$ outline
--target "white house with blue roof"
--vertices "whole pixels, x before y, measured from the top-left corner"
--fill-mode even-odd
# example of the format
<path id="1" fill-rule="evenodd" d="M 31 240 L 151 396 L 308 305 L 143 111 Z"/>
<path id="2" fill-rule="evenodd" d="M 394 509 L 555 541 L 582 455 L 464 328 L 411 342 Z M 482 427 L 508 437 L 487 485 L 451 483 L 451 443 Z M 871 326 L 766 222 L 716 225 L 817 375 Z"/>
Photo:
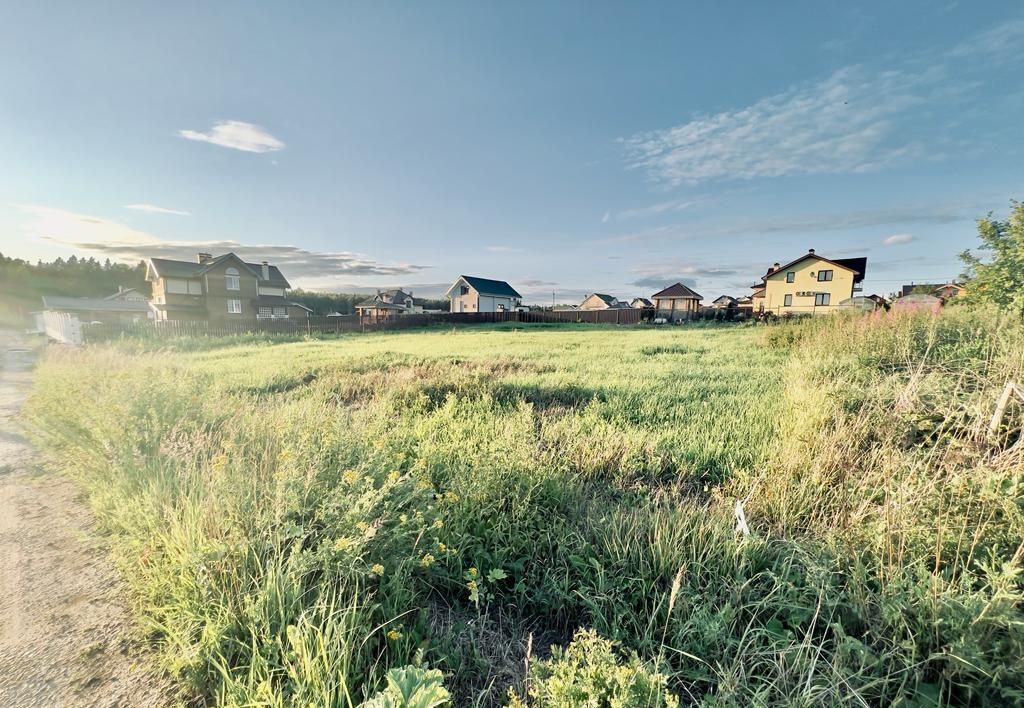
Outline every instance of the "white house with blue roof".
<path id="1" fill-rule="evenodd" d="M 521 306 L 522 297 L 514 288 L 504 281 L 461 275 L 449 289 L 446 294 L 450 301 L 450 312 L 497 312 L 514 311 Z"/>

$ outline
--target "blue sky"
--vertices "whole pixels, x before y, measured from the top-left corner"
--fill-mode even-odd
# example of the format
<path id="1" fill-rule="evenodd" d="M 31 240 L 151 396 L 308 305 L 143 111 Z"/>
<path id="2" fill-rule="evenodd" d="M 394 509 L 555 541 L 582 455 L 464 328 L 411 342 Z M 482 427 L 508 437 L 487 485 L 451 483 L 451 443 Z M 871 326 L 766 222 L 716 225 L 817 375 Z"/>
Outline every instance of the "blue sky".
<path id="1" fill-rule="evenodd" d="M 811 247 L 827 257 L 868 256 L 866 292 L 889 293 L 906 281 L 946 281 L 960 272 L 956 254 L 974 243 L 974 219 L 1023 195 L 1021 117 L 1024 113 L 1024 4 L 1017 2 L 808 3 L 439 2 L 435 3 L 62 2 L 6 4 L 0 26 L 0 252 L 33 259 L 74 253 L 122 260 L 228 250 L 278 263 L 296 286 L 343 291 L 401 284 L 424 296 L 439 292 L 460 273 L 507 279 L 533 302 L 573 301 L 592 291 L 645 296 L 678 279 L 692 285 L 709 300 L 723 293 L 743 294 L 772 261 L 788 261 Z"/>

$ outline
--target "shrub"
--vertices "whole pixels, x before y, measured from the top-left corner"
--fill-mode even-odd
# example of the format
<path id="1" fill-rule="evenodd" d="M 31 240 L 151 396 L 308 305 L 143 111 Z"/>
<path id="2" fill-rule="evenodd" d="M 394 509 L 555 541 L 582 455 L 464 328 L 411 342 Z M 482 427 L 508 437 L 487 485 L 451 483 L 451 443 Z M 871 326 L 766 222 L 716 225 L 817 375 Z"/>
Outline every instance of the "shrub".
<path id="1" fill-rule="evenodd" d="M 531 663 L 528 679 L 528 700 L 518 697 L 514 693 L 510 695 L 509 708 L 525 708 L 530 705 L 539 708 L 575 708 L 581 706 L 607 706 L 611 708 L 676 708 L 679 704 L 678 698 L 667 690 L 668 678 L 651 665 L 642 661 L 635 653 L 622 656 L 614 643 L 589 630 L 580 630 L 564 650 L 554 646 L 552 659 Z"/>

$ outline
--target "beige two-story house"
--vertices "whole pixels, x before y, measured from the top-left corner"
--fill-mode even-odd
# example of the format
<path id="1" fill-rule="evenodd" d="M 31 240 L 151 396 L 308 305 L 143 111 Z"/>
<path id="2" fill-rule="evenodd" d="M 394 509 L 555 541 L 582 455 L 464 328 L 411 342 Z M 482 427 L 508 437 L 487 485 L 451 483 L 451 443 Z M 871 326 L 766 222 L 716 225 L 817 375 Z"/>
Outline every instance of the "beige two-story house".
<path id="1" fill-rule="evenodd" d="M 265 262 L 257 264 L 245 262 L 233 252 L 215 257 L 207 253 L 199 253 L 195 262 L 155 258 L 148 260 L 146 278 L 153 285 L 150 306 L 156 320 L 201 320 L 213 322 L 248 319 L 282 319 L 308 316 L 309 309 L 288 301 L 287 294 L 290 285 L 278 268 Z"/>
<path id="2" fill-rule="evenodd" d="M 866 268 L 867 258 L 828 259 L 818 254 L 811 248 L 807 253 L 783 265 L 775 262 L 762 278 L 762 282 L 753 286 L 754 294 L 755 313 L 761 311 L 778 315 L 821 314 L 835 312 L 841 303 L 860 291 Z"/>

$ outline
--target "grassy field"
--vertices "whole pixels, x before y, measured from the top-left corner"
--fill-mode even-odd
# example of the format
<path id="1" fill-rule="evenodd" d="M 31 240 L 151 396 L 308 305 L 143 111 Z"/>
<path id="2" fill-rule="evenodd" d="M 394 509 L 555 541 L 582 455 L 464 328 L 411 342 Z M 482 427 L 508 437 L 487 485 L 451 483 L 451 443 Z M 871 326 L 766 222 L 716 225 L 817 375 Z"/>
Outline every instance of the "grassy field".
<path id="1" fill-rule="evenodd" d="M 537 326 L 380 334 L 319 341 L 192 341 L 156 351 L 126 344 L 51 353 L 42 365 L 28 413 L 38 439 L 56 465 L 83 483 L 136 596 L 137 606 L 185 696 L 218 705 L 355 705 L 419 687 L 424 706 L 450 692 L 456 705 L 528 705 L 899 705 L 914 706 L 1024 701 L 1022 453 L 1018 412 L 992 441 L 984 431 L 996 394 L 1008 378 L 1024 379 L 1024 340 L 1019 326 L 988 315 L 954 314 L 938 317 L 827 319 L 802 325 L 645 329 Z M 752 534 L 737 534 L 734 505 L 743 503 Z"/>

